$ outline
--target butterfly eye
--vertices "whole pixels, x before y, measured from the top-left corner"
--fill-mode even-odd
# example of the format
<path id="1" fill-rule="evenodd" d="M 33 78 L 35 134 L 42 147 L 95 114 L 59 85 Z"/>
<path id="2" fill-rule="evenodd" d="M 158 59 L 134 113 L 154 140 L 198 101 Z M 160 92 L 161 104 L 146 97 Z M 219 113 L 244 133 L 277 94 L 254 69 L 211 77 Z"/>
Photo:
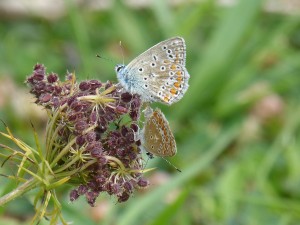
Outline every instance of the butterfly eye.
<path id="1" fill-rule="evenodd" d="M 118 66 L 116 70 L 118 72 L 124 67 L 122 66 Z"/>

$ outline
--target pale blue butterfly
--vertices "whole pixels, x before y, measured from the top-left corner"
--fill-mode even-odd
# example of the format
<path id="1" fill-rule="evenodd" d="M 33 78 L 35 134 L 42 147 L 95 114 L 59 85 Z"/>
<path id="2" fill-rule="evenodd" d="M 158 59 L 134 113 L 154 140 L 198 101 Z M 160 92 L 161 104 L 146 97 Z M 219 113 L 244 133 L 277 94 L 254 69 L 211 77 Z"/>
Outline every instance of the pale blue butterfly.
<path id="1" fill-rule="evenodd" d="M 142 101 L 147 102 L 159 102 L 170 105 L 175 102 L 179 101 L 181 99 L 188 88 L 188 81 L 190 76 L 185 67 L 186 49 L 185 42 L 182 37 L 174 37 L 157 44 L 138 56 L 127 65 L 120 64 L 115 67 L 115 72 L 116 70 L 118 80 L 125 90 L 133 94 L 137 94 L 141 96 Z"/>

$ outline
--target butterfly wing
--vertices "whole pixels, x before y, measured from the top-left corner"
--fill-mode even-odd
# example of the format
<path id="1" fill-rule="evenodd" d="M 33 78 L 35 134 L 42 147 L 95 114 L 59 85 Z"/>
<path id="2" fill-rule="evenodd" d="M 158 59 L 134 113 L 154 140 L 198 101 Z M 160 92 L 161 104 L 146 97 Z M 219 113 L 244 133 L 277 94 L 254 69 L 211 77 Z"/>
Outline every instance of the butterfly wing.
<path id="1" fill-rule="evenodd" d="M 130 91 L 141 95 L 144 101 L 157 101 L 169 105 L 181 99 L 188 87 L 189 75 L 185 67 L 186 49 L 184 39 L 180 37 L 175 37 L 161 42 L 152 47 L 131 61 L 126 67 L 126 72 L 125 76 L 127 76 L 129 82 L 132 81 Z"/>
<path id="2" fill-rule="evenodd" d="M 162 112 L 157 108 L 146 120 L 143 130 L 142 135 L 143 133 L 142 140 L 142 145 L 146 150 L 154 155 L 162 157 L 168 156 L 169 157 L 175 155 L 177 151 L 175 139 L 171 130 L 169 126 L 168 122 Z"/>

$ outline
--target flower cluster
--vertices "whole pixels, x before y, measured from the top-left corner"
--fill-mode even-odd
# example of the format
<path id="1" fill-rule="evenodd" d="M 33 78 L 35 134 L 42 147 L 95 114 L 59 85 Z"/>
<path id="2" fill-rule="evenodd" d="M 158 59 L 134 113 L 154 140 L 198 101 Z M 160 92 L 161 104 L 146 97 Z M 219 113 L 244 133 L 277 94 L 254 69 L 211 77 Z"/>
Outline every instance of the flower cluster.
<path id="1" fill-rule="evenodd" d="M 141 101 L 139 96 L 124 92 L 122 88 L 109 82 L 103 83 L 97 80 L 89 80 L 78 83 L 74 74 L 68 72 L 65 81 L 60 81 L 58 75 L 54 73 L 47 74 L 43 65 L 37 64 L 34 68 L 33 74 L 26 79 L 31 89 L 30 91 L 36 98 L 36 103 L 45 107 L 49 114 L 46 138 L 46 159 L 56 177 L 67 175 L 70 177 L 69 183 L 75 184 L 76 188 L 70 192 L 70 200 L 73 201 L 84 194 L 88 203 L 93 206 L 97 197 L 103 192 L 116 196 L 119 202 L 124 202 L 130 197 L 135 189 L 148 186 L 148 181 L 143 178 L 143 160 L 141 156 L 140 143 L 137 137 L 141 106 Z"/>

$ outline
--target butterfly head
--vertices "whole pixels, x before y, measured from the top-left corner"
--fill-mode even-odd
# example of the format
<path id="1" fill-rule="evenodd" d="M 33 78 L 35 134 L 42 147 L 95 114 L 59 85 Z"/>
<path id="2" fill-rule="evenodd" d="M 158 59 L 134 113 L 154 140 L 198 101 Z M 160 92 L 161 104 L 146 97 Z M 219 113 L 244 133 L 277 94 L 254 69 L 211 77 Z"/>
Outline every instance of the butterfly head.
<path id="1" fill-rule="evenodd" d="M 118 64 L 115 66 L 115 70 L 117 74 L 121 74 L 125 67 L 125 65 L 123 64 Z"/>

